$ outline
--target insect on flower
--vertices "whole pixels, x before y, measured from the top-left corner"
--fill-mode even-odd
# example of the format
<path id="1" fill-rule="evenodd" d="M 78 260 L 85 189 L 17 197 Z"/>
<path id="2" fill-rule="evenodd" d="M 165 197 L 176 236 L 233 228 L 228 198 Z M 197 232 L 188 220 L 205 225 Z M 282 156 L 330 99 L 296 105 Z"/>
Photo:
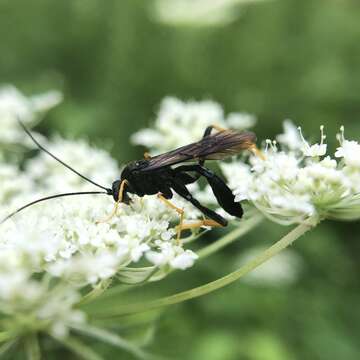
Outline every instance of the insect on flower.
<path id="1" fill-rule="evenodd" d="M 229 156 L 234 155 L 244 150 L 250 150 L 259 154 L 255 144 L 256 138 L 255 134 L 251 132 L 238 132 L 231 130 L 225 130 L 216 126 L 211 126 L 206 129 L 203 138 L 199 141 L 160 155 L 152 157 L 146 154 L 143 160 L 139 160 L 129 163 L 123 170 L 119 180 L 114 181 L 111 188 L 104 187 L 83 175 L 44 148 L 33 136 L 23 123 L 19 120 L 20 125 L 40 150 L 44 151 L 54 159 L 85 180 L 105 191 L 95 191 L 77 192 L 57 194 L 36 200 L 18 209 L 3 219 L 2 223 L 21 211 L 37 203 L 61 197 L 91 194 L 104 194 L 112 196 L 115 202 L 114 212 L 106 219 L 99 222 L 109 221 L 117 212 L 120 203 L 130 204 L 130 198 L 128 194 L 134 194 L 140 197 L 147 195 L 155 195 L 168 206 L 177 211 L 180 216 L 180 223 L 178 227 L 178 240 L 182 230 L 204 226 L 217 227 L 227 226 L 227 220 L 214 211 L 202 205 L 189 191 L 186 186 L 197 181 L 200 177 L 204 177 L 210 186 L 219 205 L 230 215 L 241 218 L 243 214 L 243 210 L 239 202 L 235 202 L 235 197 L 230 189 L 220 177 L 204 166 L 206 160 L 221 160 Z M 207 219 L 189 224 L 183 224 L 184 216 L 184 211 L 170 202 L 174 192 L 185 199 L 202 212 Z M 212 134 L 214 129 L 219 132 Z M 184 164 L 192 161 L 194 164 Z"/>

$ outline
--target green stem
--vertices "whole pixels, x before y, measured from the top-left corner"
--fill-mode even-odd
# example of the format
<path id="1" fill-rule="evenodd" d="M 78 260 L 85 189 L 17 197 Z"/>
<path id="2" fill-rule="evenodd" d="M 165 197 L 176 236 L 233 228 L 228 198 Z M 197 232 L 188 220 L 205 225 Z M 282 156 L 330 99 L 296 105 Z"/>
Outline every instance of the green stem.
<path id="1" fill-rule="evenodd" d="M 101 282 L 93 289 L 88 293 L 79 301 L 78 305 L 82 305 L 92 301 L 104 293 L 108 288 L 111 285 L 112 279 L 108 279 Z"/>
<path id="2" fill-rule="evenodd" d="M 148 360 L 155 359 L 155 357 L 149 355 L 142 351 L 142 349 L 116 334 L 108 331 L 108 330 L 103 329 L 87 324 L 83 326 L 73 326 L 74 330 L 78 330 L 77 331 L 95 339 L 106 343 L 112 346 L 117 347 L 134 355 L 137 359 Z"/>
<path id="3" fill-rule="evenodd" d="M 12 350 L 14 350 L 15 346 L 17 343 L 17 339 L 11 341 L 9 341 L 4 344 L 0 346 L 0 359 L 5 358 L 5 355 Z"/>
<path id="4" fill-rule="evenodd" d="M 257 214 L 242 223 L 241 226 L 232 231 L 220 239 L 211 244 L 204 248 L 199 251 L 198 252 L 199 257 L 202 259 L 213 254 L 214 253 L 223 248 L 247 233 L 259 224 L 263 219 L 262 215 Z"/>
<path id="5" fill-rule="evenodd" d="M 40 346 L 38 340 L 38 335 L 35 333 L 31 334 L 29 334 L 25 339 L 25 346 L 27 357 L 28 360 L 39 360 L 41 359 L 41 355 Z"/>
<path id="6" fill-rule="evenodd" d="M 104 360 L 103 358 L 94 351 L 93 352 L 92 348 L 79 341 L 78 339 L 74 337 L 69 336 L 65 338 L 54 337 L 57 341 L 67 348 L 72 352 L 82 359 L 87 360 Z"/>
<path id="7" fill-rule="evenodd" d="M 170 296 L 158 299 L 145 303 L 131 304 L 120 307 L 116 312 L 109 313 L 108 316 L 116 316 L 127 315 L 146 311 L 182 302 L 205 295 L 232 283 L 244 276 L 277 254 L 290 245 L 296 240 L 312 228 L 307 222 L 299 225 L 291 231 L 276 243 L 249 262 L 237 270 L 219 279 L 199 287 Z M 103 313 L 100 317 L 106 317 L 107 313 Z"/>

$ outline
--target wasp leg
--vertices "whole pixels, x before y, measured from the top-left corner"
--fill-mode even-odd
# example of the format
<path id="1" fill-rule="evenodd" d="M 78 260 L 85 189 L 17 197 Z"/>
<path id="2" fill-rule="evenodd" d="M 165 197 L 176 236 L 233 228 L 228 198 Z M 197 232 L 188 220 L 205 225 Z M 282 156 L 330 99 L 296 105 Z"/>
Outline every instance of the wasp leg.
<path id="1" fill-rule="evenodd" d="M 203 133 L 203 138 L 210 136 L 212 132 L 214 129 L 218 131 L 218 132 L 222 132 L 227 130 L 217 125 L 211 125 L 206 128 L 204 134 Z M 205 164 L 205 159 L 199 159 L 198 164 L 202 166 Z M 200 178 L 201 176 L 201 174 L 196 174 L 195 176 L 196 180 Z"/>
<path id="2" fill-rule="evenodd" d="M 176 179 L 177 179 L 183 183 L 184 185 L 188 185 L 193 183 L 197 181 L 201 176 L 200 174 L 196 174 L 196 176 L 191 175 L 185 172 L 176 172 L 175 177 L 176 175 Z"/>
<path id="3" fill-rule="evenodd" d="M 206 220 L 200 221 L 194 224 L 188 224 L 182 225 L 181 230 L 185 229 L 206 226 L 226 227 L 228 223 L 227 220 L 212 210 L 204 206 L 196 199 L 192 195 L 188 190 L 185 185 L 178 180 L 174 178 L 172 186 L 173 190 L 182 197 L 191 203 L 198 209 L 207 217 L 212 220 Z"/>
<path id="4" fill-rule="evenodd" d="M 184 210 L 178 207 L 172 203 L 167 199 L 161 193 L 157 195 L 160 200 L 167 206 L 173 209 L 178 213 L 180 217 L 180 221 L 178 226 L 177 229 L 177 242 L 180 243 L 182 229 L 183 225 L 184 217 Z"/>
<path id="5" fill-rule="evenodd" d="M 150 160 L 151 159 L 151 155 L 147 152 L 145 152 L 144 155 L 144 159 L 146 160 Z"/>
<path id="6" fill-rule="evenodd" d="M 187 223 L 182 225 L 181 230 L 194 229 L 204 227 L 222 227 L 224 226 L 220 224 L 213 220 L 207 219 L 203 219 L 205 220 L 198 221 L 191 223 Z"/>
<path id="7" fill-rule="evenodd" d="M 222 132 L 226 130 L 226 129 L 221 127 L 217 125 L 210 125 L 212 126 L 208 126 L 205 131 L 203 137 L 206 137 L 210 135 L 213 129 L 217 130 L 218 132 Z"/>
<path id="8" fill-rule="evenodd" d="M 254 155 L 259 157 L 260 159 L 265 160 L 266 160 L 266 157 L 263 152 L 260 149 L 259 150 L 255 144 L 248 149 L 252 152 L 253 152 Z"/>
<path id="9" fill-rule="evenodd" d="M 186 172 L 180 173 L 179 171 L 178 176 L 178 177 L 185 185 L 190 184 L 196 182 L 202 175 L 199 173 L 197 171 L 195 175 L 191 175 L 184 173 Z M 203 138 L 210 136 L 210 135 L 213 129 L 215 129 L 221 132 L 226 130 L 216 125 L 212 125 L 212 126 L 207 127 L 204 133 Z M 205 159 L 199 159 L 198 164 L 202 167 L 205 163 Z"/>
<path id="10" fill-rule="evenodd" d="M 235 197 L 231 190 L 221 178 L 208 169 L 200 165 L 184 165 L 175 169 L 176 172 L 180 172 L 193 171 L 205 177 L 211 188 L 220 206 L 227 212 L 231 215 L 241 218 L 243 215 L 243 211 L 240 203 L 235 202 Z"/>
<path id="11" fill-rule="evenodd" d="M 128 183 L 127 180 L 123 180 L 120 185 L 119 188 L 119 195 L 118 199 L 115 203 L 113 211 L 108 217 L 102 220 L 99 220 L 96 222 L 97 224 L 102 223 L 106 223 L 112 220 L 112 218 L 118 214 L 118 213 L 119 204 L 123 201 L 124 195 L 125 187 Z"/>

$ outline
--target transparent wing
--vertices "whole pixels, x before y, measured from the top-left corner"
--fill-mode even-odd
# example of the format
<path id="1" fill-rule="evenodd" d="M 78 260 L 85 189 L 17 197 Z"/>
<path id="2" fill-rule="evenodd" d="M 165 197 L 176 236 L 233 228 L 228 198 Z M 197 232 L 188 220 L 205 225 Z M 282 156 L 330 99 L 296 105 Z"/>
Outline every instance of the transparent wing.
<path id="1" fill-rule="evenodd" d="M 238 132 L 231 130 L 227 130 L 205 137 L 198 142 L 187 145 L 166 153 L 153 157 L 148 160 L 148 166 L 141 171 L 148 171 L 157 169 L 163 167 L 189 161 L 194 161 L 202 159 L 207 160 L 220 160 L 229 156 L 231 156 L 251 147 L 255 144 L 256 140 L 255 134 L 251 132 Z"/>

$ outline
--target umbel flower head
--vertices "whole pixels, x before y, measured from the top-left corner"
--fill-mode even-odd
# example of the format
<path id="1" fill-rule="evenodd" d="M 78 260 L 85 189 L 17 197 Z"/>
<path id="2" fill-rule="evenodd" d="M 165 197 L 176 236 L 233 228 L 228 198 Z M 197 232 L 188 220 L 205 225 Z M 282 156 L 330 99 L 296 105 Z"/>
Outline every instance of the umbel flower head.
<path id="1" fill-rule="evenodd" d="M 177 213 L 152 196 L 140 198 L 133 196 L 129 205 L 121 204 L 119 213 L 108 222 L 98 223 L 114 208 L 111 197 L 95 195 L 44 202 L 18 214 L 0 226 L 0 316 L 7 320 L 0 322 L 0 333 L 11 341 L 47 333 L 65 345 L 64 339 L 80 329 L 88 330 L 90 320 L 78 303 L 96 296 L 112 282 L 121 286 L 160 280 L 175 269 L 185 270 L 194 265 L 198 256 L 190 247 L 196 235 L 179 242 L 176 236 Z M 271 248 L 235 276 L 227 276 L 221 281 L 175 296 L 176 300 L 203 294 L 238 278 L 281 250 L 281 246 L 289 245 L 322 218 L 351 219 L 360 218 L 360 184 L 359 143 L 345 139 L 344 130 L 337 136 L 340 143 L 333 159 L 328 154 L 322 127 L 320 143 L 309 144 L 291 122 L 286 122 L 285 132 L 278 137 L 278 143 L 266 141 L 263 158 L 252 156 L 247 164 L 239 160 L 221 165 L 238 201 L 247 200 L 268 217 L 281 223 L 302 223 L 282 240 L 280 246 Z M 136 134 L 133 139 L 137 143 L 149 146 L 153 153 L 166 151 L 200 139 L 206 127 L 212 125 L 242 129 L 253 125 L 254 117 L 244 114 L 224 115 L 222 108 L 214 102 L 185 102 L 167 97 L 162 104 L 154 129 L 146 129 Z M 83 182 L 41 153 L 29 160 L 22 159 L 23 167 L 13 163 L 0 162 L 0 217 L 23 204 L 53 192 L 84 191 L 90 189 Z M 116 163 L 106 151 L 94 148 L 85 141 L 70 141 L 56 137 L 45 145 L 64 161 L 73 165 L 81 172 L 102 183 L 111 183 L 121 172 Z M 44 110 L 55 103 L 56 97 L 25 98 L 16 90 L 10 88 L 0 100 L 0 117 L 7 117 L 12 135 L 21 133 L 16 123 L 19 116 L 31 123 L 37 116 L 39 109 Z M 200 218 L 201 214 L 188 203 L 175 196 L 172 200 L 178 208 L 184 208 L 187 221 Z M 231 241 L 257 224 L 260 216 L 255 222 L 244 221 L 232 232 Z M 95 332 L 101 340 L 110 339 L 110 343 L 124 344 L 124 340 L 111 333 L 110 337 L 96 328 Z M 203 257 L 230 242 L 225 236 L 219 243 L 200 250 Z M 208 205 L 210 201 L 207 191 L 196 189 L 198 198 Z M 16 145 L 21 137 L 7 137 L 7 144 Z M 127 350 L 134 348 L 125 343 Z"/>
<path id="2" fill-rule="evenodd" d="M 44 113 L 60 103 L 62 99 L 62 95 L 57 91 L 50 91 L 46 93 L 30 97 L 27 97 L 11 85 L 9 85 L 0 87 L 0 117 L 1 121 L 0 144 L 0 151 L 2 146 L 11 147 L 15 145 L 28 145 L 32 144 L 28 140 L 23 131 L 19 127 L 17 123 L 17 118 L 21 118 L 23 122 L 29 125 L 35 124 Z"/>
<path id="3" fill-rule="evenodd" d="M 206 128 L 212 125 L 217 125 L 223 128 L 231 128 L 241 130 L 251 127 L 255 124 L 256 120 L 253 115 L 246 113 L 231 113 L 226 117 L 222 108 L 218 103 L 209 100 L 197 102 L 193 101 L 184 102 L 176 98 L 170 97 L 166 97 L 161 103 L 158 115 L 152 127 L 141 130 L 133 135 L 131 139 L 134 144 L 146 146 L 152 153 L 156 154 L 172 150 L 181 146 L 194 142 L 199 141 L 202 137 Z"/>
<path id="4" fill-rule="evenodd" d="M 159 280 L 174 269 L 184 270 L 192 266 L 198 257 L 196 253 L 184 247 L 176 238 L 177 213 L 163 204 L 155 197 L 133 198 L 130 205 L 121 204 L 118 216 L 106 223 L 97 223 L 113 210 L 113 200 L 106 196 L 89 196 L 63 199 L 42 203 L 28 209 L 0 226 L 0 313 L 12 317 L 28 318 L 34 327 L 58 337 L 66 337 L 70 329 L 86 320 L 84 314 L 74 308 L 81 298 L 81 293 L 86 289 L 98 286 L 112 278 L 131 284 L 139 282 Z M 2 218 L 15 208 L 40 197 L 60 192 L 89 190 L 89 186 L 72 173 L 49 158 L 40 151 L 36 156 L 24 162 L 23 171 L 14 163 L 0 163 L 1 190 L 0 195 L 0 217 Z M 121 172 L 115 161 L 106 151 L 92 147 L 85 141 L 70 141 L 56 137 L 49 141 L 42 139 L 50 151 L 60 156 L 64 162 L 73 164 L 80 171 L 100 182 L 111 184 Z M 0 116 L 10 121 L 8 128 L 15 137 L 6 137 L 6 142 L 14 144 L 24 135 L 16 122 L 19 116 L 28 123 L 36 119 L 37 113 L 55 103 L 55 94 L 37 98 L 26 98 L 14 88 L 6 88 L 0 95 Z M 175 196 L 174 203 L 185 210 L 187 220 L 200 218 L 200 213 L 187 203 Z M 14 336 L 19 336 L 23 329 L 20 323 Z"/>
<path id="5" fill-rule="evenodd" d="M 249 165 L 239 162 L 221 165 L 222 169 L 229 180 L 238 201 L 248 200 L 265 215 L 274 221 L 284 224 L 300 223 L 310 219 L 315 223 L 325 218 L 351 220 L 360 218 L 360 197 L 359 193 L 360 173 L 359 161 L 360 153 L 360 145 L 355 141 L 345 140 L 343 127 L 339 136 L 340 144 L 333 158 L 327 154 L 327 147 L 325 143 L 324 126 L 320 128 L 321 138 L 319 143 L 311 144 L 304 139 L 300 128 L 296 128 L 291 122 L 287 121 L 284 125 L 285 133 L 278 136 L 278 142 L 268 140 L 264 149 L 264 159 L 252 156 Z"/>
<path id="6" fill-rule="evenodd" d="M 174 269 L 184 270 L 192 266 L 198 257 L 192 250 L 186 249 L 177 241 L 175 226 L 179 220 L 176 212 L 163 204 L 155 197 L 133 198 L 130 205 L 121 205 L 119 215 L 107 223 L 96 223 L 113 210 L 113 200 L 106 196 L 89 196 L 85 198 L 71 198 L 46 202 L 33 207 L 0 226 L 0 311 L 11 316 L 22 314 L 26 317 L 31 315 L 35 326 L 58 337 L 67 336 L 70 328 L 85 321 L 85 315 L 74 308 L 81 298 L 80 293 L 84 288 L 96 286 L 115 277 L 132 284 L 149 280 L 158 280 Z M 68 190 L 75 191 L 84 190 L 84 184 L 78 181 L 76 176 L 61 167 L 53 170 L 54 164 L 43 159 L 44 154 L 40 153 L 25 164 L 25 171 L 20 170 L 14 165 L 0 164 L 0 175 L 2 182 L 0 213 L 1 218 L 12 209 L 41 196 L 48 195 L 52 184 L 54 192 Z M 83 141 L 78 143 L 58 138 L 48 147 L 56 152 L 60 143 L 64 161 L 69 162 L 75 158 L 79 164 L 86 164 L 90 153 L 92 166 L 81 169 L 89 173 L 93 172 L 94 167 L 108 169 L 102 173 L 108 180 L 116 178 L 121 171 L 114 165 L 114 160 L 102 150 L 93 148 Z M 187 219 L 196 219 L 200 214 L 180 199 L 173 199 L 178 206 L 186 209 Z M 130 276 L 139 266 L 147 265 L 142 275 L 140 269 L 136 271 L 136 277 Z"/>

